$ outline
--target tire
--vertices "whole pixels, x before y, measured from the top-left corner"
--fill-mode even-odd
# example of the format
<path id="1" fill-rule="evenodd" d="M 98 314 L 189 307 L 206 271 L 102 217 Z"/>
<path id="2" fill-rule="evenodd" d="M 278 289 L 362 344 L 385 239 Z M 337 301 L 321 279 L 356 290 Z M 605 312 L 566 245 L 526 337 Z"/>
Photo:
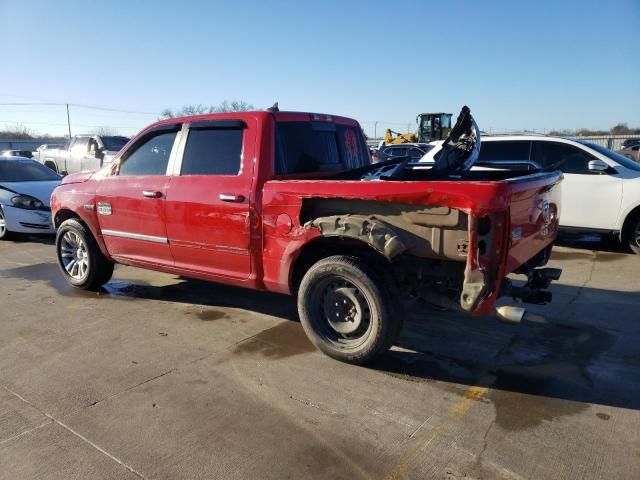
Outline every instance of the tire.
<path id="1" fill-rule="evenodd" d="M 1 207 L 0 208 L 0 240 L 7 240 L 11 238 L 12 234 L 11 232 L 7 230 L 6 222 L 5 218 L 4 213 Z"/>
<path id="2" fill-rule="evenodd" d="M 94 238 L 86 226 L 76 219 L 70 219 L 63 222 L 56 232 L 56 255 L 61 272 L 69 284 L 77 288 L 87 290 L 95 290 L 109 281 L 113 273 L 114 265 L 101 252 Z"/>
<path id="3" fill-rule="evenodd" d="M 623 236 L 623 242 L 630 248 L 633 253 L 640 255 L 640 212 L 636 212 L 626 223 L 625 228 Z"/>
<path id="4" fill-rule="evenodd" d="M 403 316 L 381 276 L 362 260 L 352 256 L 332 256 L 319 261 L 310 268 L 303 278 L 298 293 L 298 310 L 302 325 L 308 337 L 317 348 L 334 359 L 353 364 L 361 365 L 370 362 L 388 350 L 398 338 L 402 327 Z"/>

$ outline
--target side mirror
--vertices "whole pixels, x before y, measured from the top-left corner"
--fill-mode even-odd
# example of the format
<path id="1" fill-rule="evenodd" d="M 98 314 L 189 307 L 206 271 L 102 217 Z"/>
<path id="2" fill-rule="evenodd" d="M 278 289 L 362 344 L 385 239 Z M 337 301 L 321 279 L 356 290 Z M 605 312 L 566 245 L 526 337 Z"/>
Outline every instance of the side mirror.
<path id="1" fill-rule="evenodd" d="M 588 169 L 590 172 L 599 173 L 604 173 L 609 169 L 609 165 L 605 162 L 601 160 L 597 159 L 589 161 L 588 165 Z"/>

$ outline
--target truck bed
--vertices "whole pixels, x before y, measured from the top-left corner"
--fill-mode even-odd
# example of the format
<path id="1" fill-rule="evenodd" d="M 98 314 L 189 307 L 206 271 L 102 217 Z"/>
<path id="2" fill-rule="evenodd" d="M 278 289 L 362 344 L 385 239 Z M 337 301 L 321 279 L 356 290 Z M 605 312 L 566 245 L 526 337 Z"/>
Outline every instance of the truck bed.
<path id="1" fill-rule="evenodd" d="M 468 271 L 481 271 L 491 285 L 493 300 L 498 293 L 498 285 L 504 276 L 517 270 L 552 245 L 558 226 L 561 172 L 546 172 L 472 171 L 454 175 L 426 170 L 409 170 L 400 178 L 388 179 L 372 176 L 370 172 L 348 172 L 323 178 L 274 180 L 266 182 L 263 189 L 263 209 L 265 228 L 265 276 L 269 277 L 269 251 L 280 259 L 287 254 L 271 248 L 274 239 L 268 226 L 277 224 L 275 216 L 284 211 L 293 219 L 292 241 L 306 243 L 310 231 L 326 236 L 349 236 L 368 243 L 388 258 L 405 255 L 434 260 L 464 263 Z M 472 310 L 476 313 L 488 313 L 477 304 Z M 295 252 L 295 247 L 288 243 L 288 252 Z M 391 239 L 402 246 L 393 245 Z"/>

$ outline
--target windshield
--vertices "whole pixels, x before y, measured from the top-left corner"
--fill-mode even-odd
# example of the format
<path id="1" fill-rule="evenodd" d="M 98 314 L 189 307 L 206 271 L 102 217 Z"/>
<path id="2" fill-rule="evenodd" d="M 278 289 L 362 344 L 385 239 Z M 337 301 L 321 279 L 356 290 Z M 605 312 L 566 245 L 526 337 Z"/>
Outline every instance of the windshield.
<path id="1" fill-rule="evenodd" d="M 125 137 L 109 136 L 101 137 L 103 143 L 106 150 L 111 151 L 118 151 L 127 143 L 129 139 Z"/>
<path id="2" fill-rule="evenodd" d="M 617 163 L 628 169 L 636 171 L 640 171 L 640 164 L 622 155 L 608 149 L 600 145 L 591 142 L 581 141 L 581 143 L 613 160 Z"/>
<path id="3" fill-rule="evenodd" d="M 45 181 L 56 181 L 62 178 L 52 170 L 37 162 L 33 161 L 28 161 L 12 160 L 10 161 L 0 161 L 0 182 L 22 182 Z"/>

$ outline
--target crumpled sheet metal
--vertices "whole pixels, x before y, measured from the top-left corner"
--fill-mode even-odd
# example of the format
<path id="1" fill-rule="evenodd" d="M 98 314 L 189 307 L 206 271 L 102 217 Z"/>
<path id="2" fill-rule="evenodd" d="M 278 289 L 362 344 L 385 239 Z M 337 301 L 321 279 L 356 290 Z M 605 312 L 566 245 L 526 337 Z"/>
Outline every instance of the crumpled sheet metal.
<path id="1" fill-rule="evenodd" d="M 397 230 L 371 216 L 370 217 L 357 215 L 342 215 L 338 216 L 320 217 L 305 224 L 305 227 L 311 227 L 319 229 L 323 236 L 339 236 L 353 238 L 367 243 L 377 250 L 389 259 L 393 259 L 408 249 L 409 247 L 402 239 Z"/>

